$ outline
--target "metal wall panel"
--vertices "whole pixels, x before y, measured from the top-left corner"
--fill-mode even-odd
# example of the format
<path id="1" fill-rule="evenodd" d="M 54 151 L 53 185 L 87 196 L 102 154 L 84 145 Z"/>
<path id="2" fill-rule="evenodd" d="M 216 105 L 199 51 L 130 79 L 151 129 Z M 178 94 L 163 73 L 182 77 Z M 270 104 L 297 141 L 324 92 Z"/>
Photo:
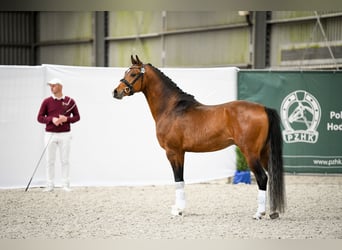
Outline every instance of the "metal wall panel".
<path id="1" fill-rule="evenodd" d="M 44 46 L 39 48 L 39 59 L 42 64 L 52 64 L 65 65 L 88 66 L 92 66 L 93 63 L 92 58 L 92 48 L 93 50 L 92 44 L 77 44 L 73 45 L 68 45 L 48 46 Z"/>
<path id="2" fill-rule="evenodd" d="M 33 52 L 34 33 L 32 32 L 34 23 L 34 14 L 31 12 L 0 12 L 0 64 L 11 65 L 28 65 L 33 64 Z"/>
<path id="3" fill-rule="evenodd" d="M 151 63 L 154 65 L 159 67 L 161 64 L 161 44 L 160 39 L 156 38 L 150 38 L 148 39 L 140 39 L 120 41 L 111 42 L 109 45 L 109 66 L 114 67 L 126 67 L 131 64 L 130 57 L 132 55 L 138 55 L 141 60 L 146 63 Z"/>
<path id="4" fill-rule="evenodd" d="M 130 54 L 137 54 L 146 62 L 150 62 L 159 67 L 236 66 L 244 68 L 253 65 L 253 43 L 255 39 L 252 32 L 255 19 L 250 19 L 253 26 L 249 26 L 245 16 L 240 16 L 237 11 L 202 11 L 198 12 L 184 11 L 115 11 L 104 14 L 100 26 L 96 26 L 95 12 L 0 12 L 0 64 L 6 64 L 31 65 L 44 63 L 89 66 L 95 65 L 96 42 L 99 38 L 104 45 L 103 54 L 103 61 L 106 66 L 127 66 Z M 336 64 L 342 64 L 342 59 L 339 52 L 342 47 L 342 11 L 319 11 L 318 14 L 326 36 L 325 38 L 317 24 L 316 16 L 314 11 L 273 11 L 267 22 L 267 46 L 265 56 L 269 68 L 293 68 L 305 66 L 314 68 L 327 67 L 332 67 Z M 315 53 L 314 60 L 300 60 L 311 57 L 301 55 L 308 52 Z M 101 37 L 97 37 L 95 27 L 100 27 L 105 29 Z M 328 48 L 339 57 L 335 60 L 327 58 L 330 52 Z M 318 58 L 322 54 L 322 60 Z M 256 13 L 250 12 L 252 16 Z"/>
<path id="5" fill-rule="evenodd" d="M 155 66 L 159 66 L 161 61 L 161 50 L 162 52 L 160 34 L 162 32 L 163 22 L 162 12 L 158 11 L 118 11 L 116 12 L 109 12 L 108 17 L 108 35 L 107 39 L 108 57 L 108 62 L 109 66 L 117 67 L 120 66 L 125 67 L 130 64 L 130 54 L 138 55 L 145 62 L 153 62 Z"/>
<path id="6" fill-rule="evenodd" d="M 166 65 L 170 67 L 208 67 L 212 66 L 243 65 L 249 63 L 249 37 L 247 29 L 235 29 L 227 31 L 228 30 L 183 34 L 166 37 L 165 55 L 166 53 Z"/>
<path id="7" fill-rule="evenodd" d="M 328 41 L 342 41 L 342 14 L 341 12 L 341 17 L 332 18 L 326 19 L 323 23 L 325 30 L 326 35 L 328 39 Z"/>
<path id="8" fill-rule="evenodd" d="M 323 31 L 318 23 L 316 13 L 313 11 L 294 12 L 296 11 L 272 11 L 272 18 L 269 23 L 271 33 L 270 54 L 270 68 L 335 68 L 342 64 L 342 59 L 339 51 L 342 44 L 342 12 L 332 11 L 323 11 L 317 12 Z M 284 55 L 288 55 L 291 54 L 292 60 L 288 60 Z M 335 58 L 333 59 L 329 50 L 330 49 Z M 308 55 L 310 53 L 314 55 Z"/>
<path id="9" fill-rule="evenodd" d="M 39 42 L 50 41 L 58 41 L 63 40 L 88 39 L 92 38 L 93 34 L 93 24 L 92 26 L 93 18 L 93 12 L 39 12 Z"/>
<path id="10" fill-rule="evenodd" d="M 93 12 L 40 12 L 39 15 L 38 59 L 38 64 L 57 64 L 87 66 L 91 66 L 94 64 L 93 49 Z"/>
<path id="11" fill-rule="evenodd" d="M 162 12 L 158 11 L 118 11 L 114 12 L 109 12 L 109 16 L 108 23 L 109 21 L 108 29 L 109 27 L 108 33 L 109 37 L 137 37 L 143 34 L 151 34 L 158 33 L 162 31 Z"/>
<path id="12" fill-rule="evenodd" d="M 127 66 L 127 62 L 130 54 L 138 54 L 143 61 L 153 62 L 155 66 L 176 67 L 211 66 L 246 65 L 250 63 L 250 30 L 247 25 L 245 17 L 239 16 L 237 11 L 231 12 L 226 11 L 216 12 L 211 11 L 205 12 L 162 12 L 158 11 L 152 12 L 139 12 L 119 11 L 109 13 L 109 37 L 107 37 L 109 52 L 109 66 Z"/>
<path id="13" fill-rule="evenodd" d="M 166 29 L 169 30 L 174 30 L 204 27 L 213 26 L 225 25 L 230 24 L 245 23 L 245 17 L 239 16 L 238 11 L 207 11 L 185 12 L 178 12 L 167 12 L 166 18 L 167 16 Z"/>
<path id="14" fill-rule="evenodd" d="M 233 25 L 239 24 L 244 25 L 246 21 L 244 16 L 239 16 L 237 11 L 210 11 L 206 12 L 167 12 L 166 19 L 166 31 L 187 30 L 193 29 L 193 32 L 181 33 L 165 37 L 165 65 L 171 67 L 202 67 L 215 66 L 238 65 L 245 65 L 249 63 L 249 49 L 250 33 L 248 27 L 239 27 L 233 28 Z M 222 27 L 222 29 L 215 30 L 215 27 Z M 214 30 L 205 30 L 211 28 Z"/>
<path id="15" fill-rule="evenodd" d="M 303 44 L 303 46 L 311 40 L 310 36 L 315 25 L 314 23 L 310 22 L 308 23 L 288 23 L 272 25 L 271 33 L 270 56 L 270 66 L 272 67 L 281 65 L 281 52 L 282 48 L 289 46 L 293 46 L 295 44 Z"/>
<path id="16" fill-rule="evenodd" d="M 295 19 L 315 16 L 314 11 L 272 11 L 272 20 L 278 20 Z M 339 11 L 318 11 L 318 14 L 321 15 L 332 15 L 342 13 Z"/>

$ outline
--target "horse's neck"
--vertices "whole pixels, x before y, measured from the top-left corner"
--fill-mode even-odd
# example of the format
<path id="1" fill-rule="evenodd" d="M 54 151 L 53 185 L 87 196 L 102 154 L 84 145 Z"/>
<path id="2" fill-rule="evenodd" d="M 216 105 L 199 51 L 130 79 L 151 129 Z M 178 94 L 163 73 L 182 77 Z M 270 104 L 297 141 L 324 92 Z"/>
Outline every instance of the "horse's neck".
<path id="1" fill-rule="evenodd" d="M 168 92 L 166 97 L 164 87 L 165 89 L 165 86 L 161 79 L 157 77 L 152 78 L 154 79 L 149 79 L 149 83 L 148 84 L 143 91 L 147 101 L 150 108 L 150 110 L 155 121 L 157 122 L 160 117 L 165 114 L 169 112 L 169 111 L 172 107 L 172 103 L 173 97 L 172 91 Z"/>

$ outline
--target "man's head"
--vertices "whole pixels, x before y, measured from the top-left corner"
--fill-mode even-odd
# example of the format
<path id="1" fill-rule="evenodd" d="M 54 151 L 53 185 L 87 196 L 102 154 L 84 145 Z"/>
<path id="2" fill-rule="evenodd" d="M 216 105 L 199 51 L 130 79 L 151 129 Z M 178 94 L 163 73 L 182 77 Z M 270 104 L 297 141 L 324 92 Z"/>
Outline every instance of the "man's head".
<path id="1" fill-rule="evenodd" d="M 47 83 L 50 87 L 51 91 L 54 96 L 58 97 L 62 96 L 62 94 L 63 84 L 61 80 L 57 78 L 54 78 L 47 82 Z"/>

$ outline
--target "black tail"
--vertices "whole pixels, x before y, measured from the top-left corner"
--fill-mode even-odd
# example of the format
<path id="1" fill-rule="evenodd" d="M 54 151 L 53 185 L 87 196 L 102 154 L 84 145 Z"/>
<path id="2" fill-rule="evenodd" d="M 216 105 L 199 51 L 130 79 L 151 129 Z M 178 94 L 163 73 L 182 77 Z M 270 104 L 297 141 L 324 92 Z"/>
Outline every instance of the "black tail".
<path id="1" fill-rule="evenodd" d="M 265 110 L 268 116 L 269 124 L 269 129 L 268 140 L 270 147 L 270 154 L 268 167 L 269 181 L 269 193 L 270 207 L 271 211 L 275 211 L 284 212 L 286 203 L 285 198 L 285 192 L 283 172 L 283 161 L 282 152 L 283 142 L 281 130 L 280 125 L 280 118 L 276 110 L 265 107 Z"/>

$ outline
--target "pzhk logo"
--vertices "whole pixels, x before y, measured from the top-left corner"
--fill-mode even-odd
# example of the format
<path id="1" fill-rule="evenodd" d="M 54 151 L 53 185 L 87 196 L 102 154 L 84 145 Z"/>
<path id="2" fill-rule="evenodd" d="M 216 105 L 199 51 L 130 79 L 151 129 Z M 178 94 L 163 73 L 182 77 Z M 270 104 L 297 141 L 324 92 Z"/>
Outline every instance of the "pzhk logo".
<path id="1" fill-rule="evenodd" d="M 321 109 L 319 104 L 317 100 L 314 96 L 307 92 L 303 90 L 298 90 L 291 93 L 286 97 L 284 99 L 281 105 L 281 117 L 284 128 L 283 135 L 284 141 L 288 143 L 304 142 L 309 143 L 316 143 L 318 139 L 319 134 L 316 130 L 319 124 L 321 117 Z"/>

